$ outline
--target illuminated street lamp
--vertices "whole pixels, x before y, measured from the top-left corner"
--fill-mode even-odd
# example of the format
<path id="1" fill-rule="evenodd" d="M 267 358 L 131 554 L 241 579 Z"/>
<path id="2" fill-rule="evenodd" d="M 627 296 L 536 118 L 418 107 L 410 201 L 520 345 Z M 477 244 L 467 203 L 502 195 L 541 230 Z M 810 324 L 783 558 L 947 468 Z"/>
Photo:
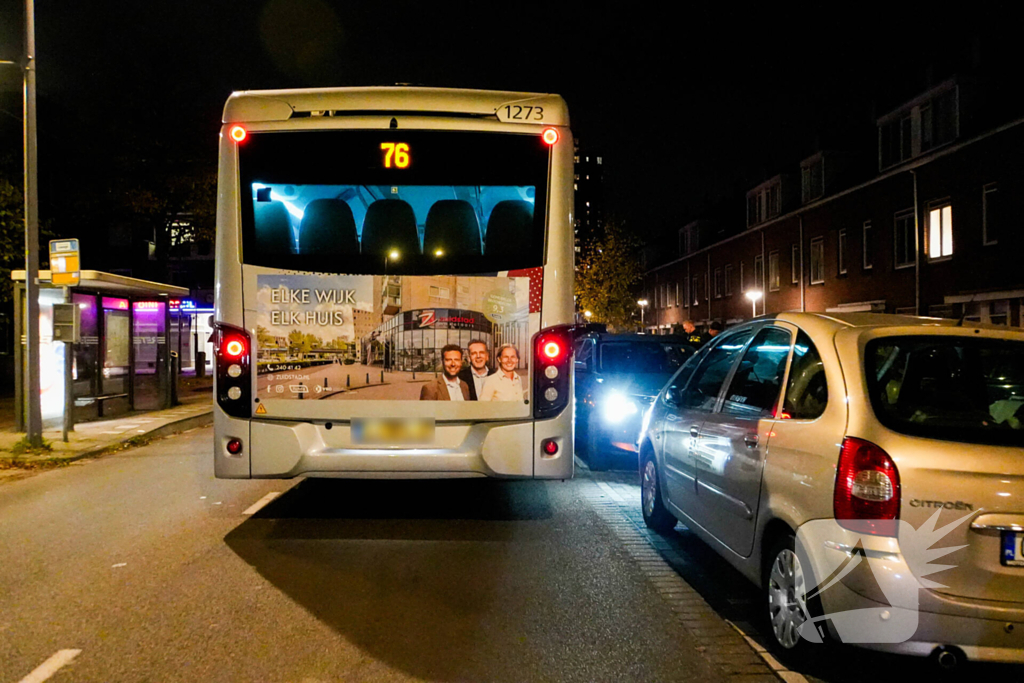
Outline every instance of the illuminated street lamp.
<path id="1" fill-rule="evenodd" d="M 592 312 L 588 310 L 587 310 L 585 311 L 584 312 L 584 317 L 589 321 L 592 316 Z"/>
<path id="2" fill-rule="evenodd" d="M 763 295 L 762 291 L 756 289 L 752 289 L 747 291 L 745 295 L 752 303 L 752 317 L 756 317 L 756 305 L 757 301 L 761 299 Z"/>
<path id="3" fill-rule="evenodd" d="M 644 326 L 644 316 L 645 310 L 649 303 L 647 299 L 641 299 L 636 302 L 641 307 L 641 322 L 643 328 Z"/>

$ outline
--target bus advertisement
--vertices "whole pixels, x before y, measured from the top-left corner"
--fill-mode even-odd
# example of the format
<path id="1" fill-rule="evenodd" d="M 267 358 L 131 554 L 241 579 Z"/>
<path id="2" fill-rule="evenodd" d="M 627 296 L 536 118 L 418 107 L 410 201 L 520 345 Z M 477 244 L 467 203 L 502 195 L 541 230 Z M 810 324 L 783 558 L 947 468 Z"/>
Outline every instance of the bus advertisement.
<path id="1" fill-rule="evenodd" d="M 572 476 L 572 378 L 570 325 L 573 317 L 572 140 L 564 101 L 556 95 L 395 87 L 235 93 L 227 102 L 221 139 L 216 278 L 215 385 L 215 470 L 218 477 L 517 477 L 564 478 Z"/>

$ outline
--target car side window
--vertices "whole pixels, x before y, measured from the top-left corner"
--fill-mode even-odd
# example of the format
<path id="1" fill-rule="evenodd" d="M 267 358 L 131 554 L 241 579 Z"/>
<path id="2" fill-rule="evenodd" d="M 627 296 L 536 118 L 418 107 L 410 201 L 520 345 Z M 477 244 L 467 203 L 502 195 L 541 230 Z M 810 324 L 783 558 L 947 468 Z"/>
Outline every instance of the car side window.
<path id="1" fill-rule="evenodd" d="M 797 336 L 793 351 L 793 357 L 781 417 L 793 419 L 814 419 L 823 414 L 828 401 L 828 389 L 822 359 L 816 347 L 805 332 L 800 331 Z"/>
<path id="2" fill-rule="evenodd" d="M 705 347 L 692 355 L 680 368 L 672 378 L 664 393 L 664 401 L 668 406 L 676 407 L 680 405 L 682 392 L 690 378 L 706 353 L 709 347 Z"/>
<path id="3" fill-rule="evenodd" d="M 594 345 L 591 340 L 584 339 L 577 342 L 574 350 L 575 368 L 576 372 L 589 372 L 591 365 Z"/>
<path id="4" fill-rule="evenodd" d="M 773 417 L 781 388 L 792 339 L 791 334 L 786 330 L 774 327 L 766 327 L 757 334 L 740 361 L 727 390 L 722 409 L 723 413 L 741 417 L 758 418 Z"/>
<path id="5" fill-rule="evenodd" d="M 735 360 L 736 356 L 753 334 L 752 329 L 744 329 L 725 337 L 707 353 L 695 370 L 686 389 L 681 394 L 680 407 L 690 409 L 708 411 L 713 410 L 720 390 Z"/>

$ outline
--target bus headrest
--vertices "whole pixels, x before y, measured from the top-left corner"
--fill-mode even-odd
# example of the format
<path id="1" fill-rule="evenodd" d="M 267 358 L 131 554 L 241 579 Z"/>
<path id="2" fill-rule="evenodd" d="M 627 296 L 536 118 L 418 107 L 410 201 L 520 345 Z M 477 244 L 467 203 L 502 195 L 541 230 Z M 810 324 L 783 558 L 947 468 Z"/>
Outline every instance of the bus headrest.
<path id="1" fill-rule="evenodd" d="M 505 200 L 497 203 L 494 207 L 488 220 L 485 238 L 485 255 L 494 255 L 502 253 L 520 253 L 530 243 L 533 223 L 533 208 L 530 203 L 522 200 Z"/>
<path id="2" fill-rule="evenodd" d="M 408 203 L 398 199 L 380 199 L 373 202 L 368 208 L 363 225 L 361 239 L 361 250 L 363 254 L 378 254 L 382 256 L 392 249 L 396 249 L 401 253 L 420 253 L 419 239 L 414 212 Z"/>
<path id="3" fill-rule="evenodd" d="M 333 199 L 316 199 L 306 205 L 299 230 L 299 253 L 308 254 L 318 253 L 331 254 L 359 254 L 359 244 L 354 217 L 351 208 L 344 201 Z"/>
<path id="4" fill-rule="evenodd" d="M 439 200 L 431 206 L 426 219 L 424 234 L 424 254 L 433 255 L 438 248 L 446 254 L 457 255 L 472 255 L 479 256 L 481 252 L 480 227 L 476 212 L 468 202 L 463 200 Z"/>
<path id="5" fill-rule="evenodd" d="M 294 253 L 295 249 L 293 234 L 286 208 L 281 202 L 273 201 L 269 202 L 255 202 L 254 207 L 255 231 L 255 239 L 258 251 L 267 254 Z"/>

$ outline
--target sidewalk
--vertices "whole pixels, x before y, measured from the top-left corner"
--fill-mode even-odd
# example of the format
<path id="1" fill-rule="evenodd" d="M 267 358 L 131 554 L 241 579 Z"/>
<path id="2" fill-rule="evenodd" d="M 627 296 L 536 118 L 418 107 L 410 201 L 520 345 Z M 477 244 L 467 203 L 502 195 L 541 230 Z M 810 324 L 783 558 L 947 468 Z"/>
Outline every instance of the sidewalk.
<path id="1" fill-rule="evenodd" d="M 12 455 L 11 448 L 24 437 L 24 433 L 15 432 L 12 424 L 3 424 L 0 428 L 0 481 L 30 470 L 64 465 L 72 461 L 139 445 L 151 439 L 167 436 L 212 423 L 212 393 L 207 382 L 182 382 L 179 388 L 179 405 L 169 409 L 153 411 L 139 411 L 114 419 L 81 423 L 76 425 L 67 443 L 63 442 L 61 429 L 44 429 L 43 437 L 53 450 L 40 454 Z M 5 412 L 3 423 L 11 423 L 13 413 L 13 399 L 4 399 L 0 407 Z"/>

